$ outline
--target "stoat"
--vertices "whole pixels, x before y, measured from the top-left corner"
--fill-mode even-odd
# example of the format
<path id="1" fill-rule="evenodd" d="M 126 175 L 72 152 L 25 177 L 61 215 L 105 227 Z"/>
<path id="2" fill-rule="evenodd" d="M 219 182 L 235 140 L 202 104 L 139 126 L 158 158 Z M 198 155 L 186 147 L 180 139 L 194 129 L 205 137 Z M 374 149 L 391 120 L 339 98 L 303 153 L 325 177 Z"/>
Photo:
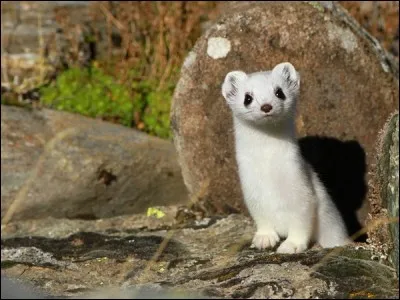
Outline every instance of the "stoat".
<path id="1" fill-rule="evenodd" d="M 241 186 L 245 202 L 257 228 L 251 245 L 259 249 L 274 248 L 282 238 L 286 239 L 277 248 L 277 253 L 296 253 L 304 251 L 309 247 L 311 242 L 318 242 L 322 247 L 327 248 L 344 245 L 351 242 L 341 215 L 314 170 L 302 157 L 296 137 L 295 126 L 296 103 L 299 97 L 300 85 L 300 76 L 291 63 L 285 62 L 277 65 L 270 71 L 247 74 L 241 71 L 232 71 L 226 75 L 222 88 L 222 93 L 233 114 L 236 156 Z"/>

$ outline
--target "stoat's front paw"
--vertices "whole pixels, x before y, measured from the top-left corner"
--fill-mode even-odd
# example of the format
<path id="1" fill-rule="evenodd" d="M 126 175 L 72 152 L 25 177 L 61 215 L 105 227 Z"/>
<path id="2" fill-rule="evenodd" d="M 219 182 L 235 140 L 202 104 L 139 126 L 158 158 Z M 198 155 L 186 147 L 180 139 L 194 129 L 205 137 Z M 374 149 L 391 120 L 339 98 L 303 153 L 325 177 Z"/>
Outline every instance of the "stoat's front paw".
<path id="1" fill-rule="evenodd" d="M 278 247 L 277 252 L 278 253 L 284 253 L 288 254 L 299 253 L 304 251 L 307 249 L 307 245 L 303 243 L 296 243 L 287 239 Z"/>
<path id="2" fill-rule="evenodd" d="M 269 230 L 271 231 L 257 231 L 255 235 L 252 242 L 251 248 L 255 248 L 263 250 L 263 249 L 272 248 L 278 243 L 280 239 L 278 235 L 274 230 Z"/>

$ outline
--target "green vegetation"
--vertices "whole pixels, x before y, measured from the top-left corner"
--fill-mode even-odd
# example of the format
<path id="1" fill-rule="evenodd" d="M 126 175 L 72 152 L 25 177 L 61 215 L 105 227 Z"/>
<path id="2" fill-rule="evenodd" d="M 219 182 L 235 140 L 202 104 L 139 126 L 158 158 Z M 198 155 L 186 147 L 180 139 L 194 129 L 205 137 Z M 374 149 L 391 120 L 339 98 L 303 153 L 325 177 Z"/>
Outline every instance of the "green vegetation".
<path id="1" fill-rule="evenodd" d="M 122 124 L 127 126 L 131 126 L 132 120 L 132 102 L 128 90 L 118 83 L 111 77 L 105 74 L 99 68 L 94 67 L 85 69 L 72 68 L 62 73 L 57 77 L 56 81 L 49 86 L 41 88 L 41 99 L 42 103 L 56 109 L 80 114 L 91 117 L 101 117 L 115 119 Z"/>
<path id="2" fill-rule="evenodd" d="M 174 84 L 169 84 L 161 90 L 157 90 L 157 83 L 149 81 L 142 81 L 140 82 L 133 82 L 132 86 L 135 93 L 133 100 L 133 109 L 138 112 L 141 112 L 143 122 L 144 130 L 149 133 L 164 138 L 171 137 L 169 113 L 170 113 L 170 106 L 174 88 Z"/>
<path id="3" fill-rule="evenodd" d="M 165 87 L 161 90 L 157 90 L 157 83 L 148 81 L 133 81 L 130 88 L 125 84 L 120 83 L 113 77 L 107 74 L 99 67 L 93 66 L 89 68 L 82 68 L 74 67 L 63 72 L 48 86 L 40 89 L 42 104 L 49 107 L 74 113 L 78 113 L 90 117 L 95 117 L 114 122 L 131 127 L 136 127 L 150 134 L 165 138 L 169 138 L 171 135 L 169 127 L 169 114 L 170 106 L 174 85 L 170 84 Z"/>
<path id="4" fill-rule="evenodd" d="M 98 118 L 128 126 L 162 138 L 172 138 L 169 118 L 171 102 L 174 88 L 179 78 L 179 71 L 186 56 L 202 33 L 202 24 L 216 19 L 219 14 L 219 1 L 174 1 L 170 2 L 132 1 L 93 1 L 90 7 L 90 21 L 78 20 L 78 25 L 69 14 L 61 12 L 57 13 L 57 26 L 61 29 L 60 39 L 50 39 L 46 48 L 39 49 L 40 60 L 32 67 L 31 73 L 16 91 L 16 95 L 2 97 L 2 103 L 17 105 L 21 94 L 34 89 L 40 89 L 40 106 L 79 114 L 89 117 Z M 24 105 L 35 107 L 38 103 L 26 101 Z M 48 59 L 55 53 L 54 59 Z"/>

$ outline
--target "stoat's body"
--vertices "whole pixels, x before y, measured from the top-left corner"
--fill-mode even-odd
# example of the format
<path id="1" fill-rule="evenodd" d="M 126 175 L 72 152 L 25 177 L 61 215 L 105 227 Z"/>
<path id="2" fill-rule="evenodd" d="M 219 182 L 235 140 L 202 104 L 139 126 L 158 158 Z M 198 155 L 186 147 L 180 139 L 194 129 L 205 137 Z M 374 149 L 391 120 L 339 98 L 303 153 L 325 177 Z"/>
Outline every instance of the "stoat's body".
<path id="1" fill-rule="evenodd" d="M 281 63 L 271 71 L 254 73 L 248 75 L 240 71 L 228 72 L 222 87 L 222 93 L 233 112 L 236 153 L 241 185 L 246 205 L 257 226 L 257 230 L 252 243 L 258 249 L 273 248 L 281 238 L 287 238 L 276 251 L 282 253 L 297 253 L 307 249 L 311 241 L 316 241 L 323 247 L 341 246 L 350 242 L 345 226 L 341 216 L 320 180 L 309 164 L 302 158 L 295 134 L 295 115 L 297 99 L 299 95 L 300 83 L 299 75 L 290 63 Z"/>

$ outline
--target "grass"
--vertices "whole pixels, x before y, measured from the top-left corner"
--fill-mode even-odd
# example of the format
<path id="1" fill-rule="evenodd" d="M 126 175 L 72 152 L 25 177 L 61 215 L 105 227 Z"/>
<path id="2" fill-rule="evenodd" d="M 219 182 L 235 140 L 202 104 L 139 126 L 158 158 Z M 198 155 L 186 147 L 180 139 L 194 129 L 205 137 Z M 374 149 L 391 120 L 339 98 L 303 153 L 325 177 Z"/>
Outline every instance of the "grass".
<path id="1" fill-rule="evenodd" d="M 218 12 L 217 3 L 201 1 L 194 2 L 177 1 L 169 3 L 157 2 L 122 2 L 118 4 L 109 2 L 95 2 L 90 4 L 91 24 L 76 24 L 64 9 L 56 12 L 56 18 L 64 34 L 65 49 L 61 65 L 54 66 L 58 71 L 57 77 L 48 84 L 44 84 L 40 89 L 42 106 L 84 115 L 89 117 L 98 118 L 138 129 L 152 135 L 167 139 L 172 137 L 169 116 L 173 91 L 179 78 L 179 70 L 185 57 L 201 34 L 201 23 L 216 17 Z M 52 45 L 46 45 L 47 49 L 52 49 Z M 42 58 L 45 51 L 39 51 Z"/>
<path id="2" fill-rule="evenodd" d="M 174 87 L 173 83 L 166 85 L 161 89 L 157 89 L 157 81 L 146 80 L 138 81 L 132 81 L 130 85 L 119 82 L 113 76 L 109 75 L 94 63 L 92 66 L 85 68 L 74 67 L 61 73 L 53 83 L 40 89 L 41 101 L 43 105 L 51 108 L 80 114 L 88 117 L 99 118 L 121 124 L 130 127 L 135 127 L 148 133 L 163 138 L 171 138 L 171 133 L 169 123 L 169 117 L 170 105 Z"/>
<path id="3" fill-rule="evenodd" d="M 124 86 L 117 83 L 114 78 L 105 74 L 102 70 L 96 67 L 92 67 L 84 69 L 74 67 L 62 73 L 57 77 L 56 81 L 46 87 L 42 87 L 40 91 L 42 103 L 52 108 L 80 114 L 91 117 L 97 117 L 115 119 L 120 123 L 127 126 L 131 126 L 132 120 L 132 102 L 130 98 L 129 92 Z"/>

